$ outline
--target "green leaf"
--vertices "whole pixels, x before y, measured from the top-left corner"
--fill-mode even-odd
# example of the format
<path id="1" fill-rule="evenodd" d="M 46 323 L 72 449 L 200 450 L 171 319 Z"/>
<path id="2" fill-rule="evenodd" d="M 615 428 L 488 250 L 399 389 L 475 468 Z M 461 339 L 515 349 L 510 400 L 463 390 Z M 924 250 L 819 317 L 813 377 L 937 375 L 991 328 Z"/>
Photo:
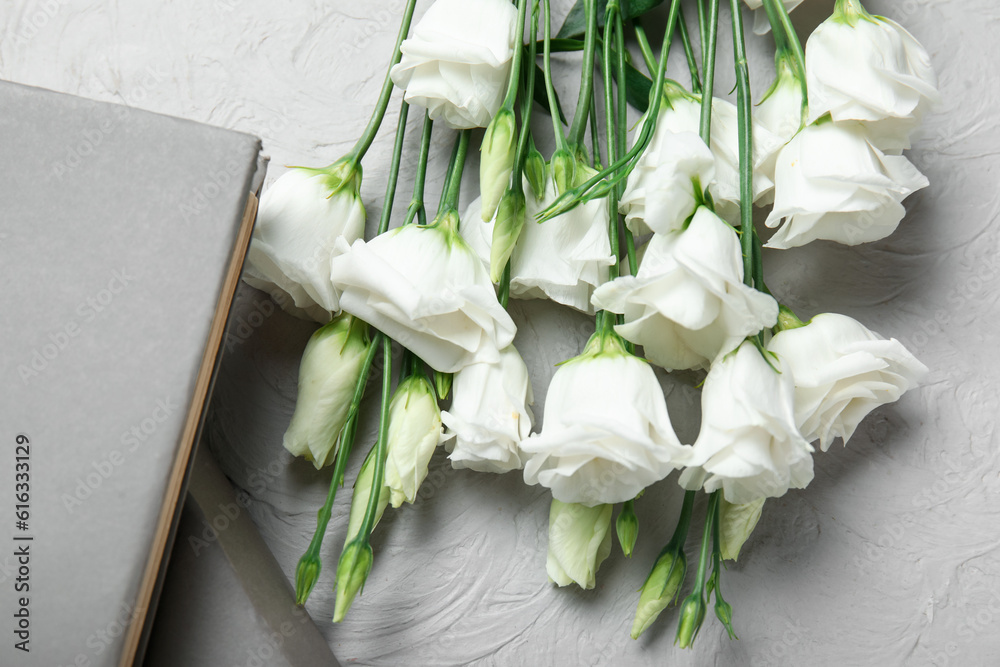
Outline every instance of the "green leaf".
<path id="1" fill-rule="evenodd" d="M 651 79 L 647 77 L 630 64 L 626 63 L 626 101 L 633 107 L 642 112 L 646 111 L 649 105 L 649 96 L 653 85 Z"/>
<path id="2" fill-rule="evenodd" d="M 558 38 L 573 38 L 584 34 L 586 30 L 586 14 L 583 0 L 577 0 L 567 16 L 562 26 L 556 36 Z M 661 4 L 664 0 L 623 0 L 623 18 L 626 20 L 641 16 Z M 607 0 L 597 0 L 598 10 L 598 27 L 602 27 L 606 11 Z"/>
<path id="3" fill-rule="evenodd" d="M 551 115 L 552 113 L 549 108 L 544 78 L 544 72 L 541 67 L 536 64 L 535 73 L 534 100 L 538 104 L 547 112 Z M 556 110 L 561 121 L 565 125 L 569 125 L 563 112 L 560 101 L 556 93 Z"/>

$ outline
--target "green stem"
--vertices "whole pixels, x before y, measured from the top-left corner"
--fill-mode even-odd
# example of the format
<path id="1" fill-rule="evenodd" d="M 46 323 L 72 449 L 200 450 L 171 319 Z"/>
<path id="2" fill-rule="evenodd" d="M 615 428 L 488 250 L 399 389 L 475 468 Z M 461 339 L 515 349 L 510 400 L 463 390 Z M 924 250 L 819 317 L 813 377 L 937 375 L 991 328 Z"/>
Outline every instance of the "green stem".
<path id="1" fill-rule="evenodd" d="M 782 0 L 763 0 L 763 4 L 771 29 L 773 39 L 777 53 L 788 50 L 790 46 L 788 41 L 788 37 L 782 24 L 780 18 L 778 11 L 775 5 L 777 3 L 783 4 Z"/>
<path id="2" fill-rule="evenodd" d="M 620 23 L 620 10 L 617 0 L 609 0 L 605 16 L 602 56 L 602 74 L 604 78 L 605 125 L 605 137 L 609 162 L 618 162 L 618 137 L 614 92 L 612 85 L 612 51 L 615 38 L 614 34 L 616 23 Z M 609 268 L 609 280 L 614 280 L 618 275 L 619 249 L 618 216 L 618 188 L 613 186 L 608 193 L 609 220 L 608 231 L 612 255 L 616 260 Z M 618 89 L 618 96 L 622 97 L 625 91 Z"/>
<path id="3" fill-rule="evenodd" d="M 457 154 L 459 149 L 459 140 L 456 139 L 451 152 L 446 170 L 438 205 L 437 214 L 439 217 L 445 210 L 445 203 L 450 186 L 452 175 L 457 158 Z"/>
<path id="4" fill-rule="evenodd" d="M 699 31 L 702 61 L 703 65 L 707 62 L 707 52 L 708 32 L 707 28 L 708 24 L 705 9 L 705 0 L 695 0 L 697 8 Z"/>
<path id="5" fill-rule="evenodd" d="M 443 191 L 441 204 L 438 211 L 438 215 L 450 210 L 456 209 L 458 205 L 462 178 L 471 130 L 466 129 L 460 131 L 452 157 L 447 178 L 447 188 Z"/>
<path id="6" fill-rule="evenodd" d="M 617 132 L 615 158 L 619 158 L 627 141 L 627 85 L 624 37 L 624 27 L 621 13 L 617 12 L 615 19 L 615 46 L 617 58 L 616 64 L 617 110 Z M 618 205 L 624 192 L 625 182 L 621 181 L 615 194 L 616 204 L 611 216 L 622 227 L 628 261 L 630 274 L 635 275 L 637 268 L 634 237 L 630 229 L 621 225 L 618 213 Z"/>
<path id="7" fill-rule="evenodd" d="M 624 43 L 624 26 L 620 9 L 615 15 L 614 35 L 615 41 L 615 53 L 616 57 L 615 68 L 616 97 L 617 105 L 615 129 L 616 127 L 616 139 L 614 157 L 616 161 L 621 157 L 627 142 L 627 115 L 628 111 L 627 94 L 626 59 L 627 52 Z M 615 216 L 617 220 L 617 204 L 624 192 L 625 182 L 621 181 L 617 189 L 616 196 Z"/>
<path id="8" fill-rule="evenodd" d="M 419 224 L 426 225 L 426 208 L 424 204 L 424 197 L 426 170 L 428 159 L 433 122 L 427 112 L 425 112 L 421 136 L 421 142 L 417 165 L 417 171 L 414 182 L 413 194 L 403 225 L 410 224 L 417 215 Z"/>
<path id="9" fill-rule="evenodd" d="M 408 0 L 398 34 L 395 47 L 391 61 L 386 73 L 379 99 L 367 126 L 364 132 L 348 155 L 351 160 L 356 163 L 361 161 L 375 138 L 383 119 L 393 88 L 393 84 L 390 74 L 392 67 L 401 60 L 401 44 L 407 35 L 415 6 L 417 0 Z"/>
<path id="10" fill-rule="evenodd" d="M 705 143 L 710 146 L 711 128 L 711 112 L 714 93 L 714 78 L 718 30 L 719 0 L 710 0 L 708 32 L 708 39 L 705 53 L 704 66 L 704 88 L 702 94 L 702 99 L 700 125 L 700 135 Z"/>
<path id="11" fill-rule="evenodd" d="M 358 537 L 367 543 L 375 523 L 381 489 L 384 483 L 384 473 L 387 451 L 387 444 L 389 408 L 391 397 L 391 340 L 383 335 L 383 379 L 379 425 L 379 432 L 376 444 L 376 456 L 371 491 L 360 531 Z"/>
<path id="12" fill-rule="evenodd" d="M 679 16 L 678 28 L 688 64 L 691 79 L 692 91 L 699 95 L 702 91 L 698 65 L 695 56 L 692 43 L 688 32 L 687 23 L 681 8 Z"/>
<path id="13" fill-rule="evenodd" d="M 511 261 L 509 258 L 502 273 L 498 293 L 498 301 L 505 310 L 509 302 L 511 275 Z"/>
<path id="14" fill-rule="evenodd" d="M 738 639 L 732 627 L 732 607 L 725 601 L 721 589 L 721 579 L 723 568 L 723 561 L 721 547 L 721 502 L 717 502 L 715 508 L 713 523 L 712 573 L 710 578 L 711 589 L 715 596 L 715 609 L 717 618 L 723 623 L 730 639 Z"/>
<path id="15" fill-rule="evenodd" d="M 590 128 L 592 148 L 592 152 L 590 160 L 590 166 L 594 168 L 601 163 L 600 136 L 597 112 L 597 98 L 596 87 L 592 91 L 592 101 L 590 113 Z"/>
<path id="16" fill-rule="evenodd" d="M 390 221 L 398 177 L 402 151 L 405 135 L 409 104 L 404 100 L 401 105 L 390 168 L 385 197 L 378 227 L 377 234 L 381 234 L 387 231 Z"/>
<path id="17" fill-rule="evenodd" d="M 551 21 L 550 0 L 544 0 L 544 31 L 543 54 L 543 67 L 546 90 L 557 150 L 569 150 L 566 138 L 563 131 L 559 115 L 555 110 L 559 108 L 552 80 L 551 67 Z"/>
<path id="18" fill-rule="evenodd" d="M 657 72 L 649 98 L 651 111 L 645 116 L 634 145 L 624 156 L 598 173 L 582 184 L 564 193 L 535 217 L 540 221 L 544 221 L 568 211 L 584 201 L 604 196 L 609 187 L 614 187 L 618 181 L 626 178 L 636 165 L 636 159 L 647 147 L 655 129 L 658 115 L 656 111 L 659 107 L 663 92 L 666 64 L 673 33 L 676 28 L 677 17 L 680 6 L 680 0 L 672 0 L 668 21 L 661 49 Z M 605 181 L 609 176 L 614 176 L 609 180 Z M 600 187 L 594 187 L 603 182 Z"/>
<path id="19" fill-rule="evenodd" d="M 530 66 L 526 68 L 524 85 L 525 91 L 522 97 L 521 124 L 517 147 L 513 182 L 514 186 L 523 192 L 523 174 L 524 166 L 532 141 L 530 130 L 530 125 L 534 96 L 535 77 L 533 68 L 537 57 L 537 35 L 539 18 L 537 2 L 532 10 L 532 35 L 529 47 L 529 60 Z M 511 273 L 511 260 L 509 257 L 501 276 L 498 291 L 498 300 L 506 310 L 509 300 Z"/>
<path id="20" fill-rule="evenodd" d="M 706 580 L 706 576 L 711 553 L 711 540 L 715 523 L 716 510 L 719 503 L 720 491 L 715 491 L 710 496 L 701 544 L 698 566 L 694 588 L 694 592 L 703 591 Z"/>
<path id="21" fill-rule="evenodd" d="M 644 27 L 639 17 L 635 17 L 632 21 L 638 44 L 648 72 L 653 76 L 657 70 L 657 64 Z"/>
<path id="22" fill-rule="evenodd" d="M 531 137 L 530 128 L 534 96 L 535 80 L 533 68 L 537 55 L 537 42 L 536 37 L 538 26 L 538 12 L 532 11 L 532 23 L 533 29 L 531 42 L 528 47 L 531 66 L 527 69 L 524 84 L 524 93 L 522 97 L 521 118 L 521 126 L 517 144 L 514 177 L 513 181 L 516 187 L 521 186 L 524 164 L 529 151 L 529 146 Z"/>
<path id="23" fill-rule="evenodd" d="M 741 242 L 744 266 L 744 283 L 752 287 L 754 284 L 754 268 L 755 262 L 753 216 L 753 148 L 751 95 L 742 17 L 738 0 L 730 0 L 731 7 L 735 65 L 737 84 L 737 102 L 739 146 L 741 235 Z"/>
<path id="24" fill-rule="evenodd" d="M 685 492 L 680 516 L 673 535 L 670 541 L 664 549 L 664 552 L 672 548 L 683 548 L 686 541 L 693 513 L 694 503 L 698 492 L 690 490 Z"/>
<path id="25" fill-rule="evenodd" d="M 585 129 L 590 110 L 591 94 L 593 85 L 595 47 L 597 32 L 597 15 L 598 9 L 596 0 L 584 0 L 587 17 L 587 26 L 584 43 L 581 84 L 577 106 L 572 124 L 569 131 L 569 142 L 575 146 L 579 146 L 583 144 Z"/>
<path id="26" fill-rule="evenodd" d="M 763 272 L 762 253 L 763 243 L 755 229 L 753 234 L 754 242 L 754 255 L 753 278 L 753 284 L 756 289 L 766 294 L 771 295 L 771 293 L 764 281 Z"/>
<path id="27" fill-rule="evenodd" d="M 505 97 L 502 108 L 507 108 L 512 110 L 515 102 L 520 82 L 521 61 L 523 54 L 524 28 L 527 4 L 527 0 L 518 0 L 518 12 L 517 25 L 519 28 L 519 37 L 514 50 L 507 91 Z"/>

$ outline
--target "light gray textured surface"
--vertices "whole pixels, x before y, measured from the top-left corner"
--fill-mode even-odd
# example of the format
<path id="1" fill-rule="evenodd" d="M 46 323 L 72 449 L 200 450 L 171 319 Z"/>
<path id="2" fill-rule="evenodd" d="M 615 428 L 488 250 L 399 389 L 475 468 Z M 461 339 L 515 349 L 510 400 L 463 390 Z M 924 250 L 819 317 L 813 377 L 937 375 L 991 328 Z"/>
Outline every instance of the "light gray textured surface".
<path id="1" fill-rule="evenodd" d="M 344 535 L 349 487 L 337 501 L 324 555 L 327 564 L 308 608 L 345 664 L 587 664 L 766 665 L 836 664 L 993 665 L 1000 650 L 998 471 L 994 426 L 998 407 L 997 290 L 999 127 L 993 105 L 1000 92 L 997 7 L 989 0 L 870 0 L 867 7 L 902 22 L 928 49 L 940 76 L 943 104 L 926 122 L 909 155 L 932 184 L 906 202 L 910 213 L 893 238 L 853 249 L 826 243 L 764 255 L 769 286 L 803 316 L 829 310 L 851 315 L 883 334 L 900 338 L 932 369 L 922 388 L 868 417 L 846 451 L 839 445 L 816 457 L 816 478 L 809 488 L 768 503 L 760 526 L 724 580 L 740 642 L 729 642 L 714 619 L 707 620 L 694 652 L 672 647 L 676 618 L 671 611 L 637 643 L 628 638 L 636 591 L 674 522 L 679 495 L 671 477 L 646 495 L 637 508 L 642 528 L 632 562 L 615 552 L 599 572 L 597 591 L 557 589 L 546 582 L 544 563 L 548 494 L 522 485 L 517 474 L 494 477 L 450 469 L 444 456 L 436 457 L 418 504 L 386 515 L 373 540 L 377 558 L 368 583 L 344 624 L 332 626 L 332 570 Z M 352 145 L 378 92 L 403 1 L 271 4 L 258 0 L 149 2 L 16 2 L 8 14 L 0 49 L 0 76 L 245 130 L 262 136 L 273 159 L 270 180 L 282 174 L 281 165 L 331 163 Z M 312 327 L 276 312 L 266 296 L 243 286 L 236 308 L 246 327 L 234 329 L 216 390 L 210 428 L 214 448 L 228 474 L 256 498 L 250 510 L 289 578 L 309 537 L 330 476 L 286 456 L 279 442 L 293 406 L 298 358 Z M 577 352 L 590 331 L 586 319 L 545 303 L 515 303 L 519 347 L 531 367 L 539 416 L 553 364 Z M 363 191 L 371 229 L 380 209 L 391 139 L 386 129 L 367 158 Z M 680 381 L 665 379 L 671 413 L 683 441 L 691 443 L 698 426 L 696 392 Z M 755 95 L 769 84 L 770 53 L 766 37 L 749 39 Z M 411 113 L 397 210 L 408 201 L 420 117 Z M 429 170 L 428 200 L 439 192 L 451 138 L 438 131 Z M 721 94 L 734 85 L 724 9 L 716 91 Z M 832 8 L 832 0 L 808 0 L 792 15 L 801 29 L 809 30 Z M 568 105 L 575 97 L 576 54 L 556 57 L 568 79 L 560 88 Z M 371 442 L 374 405 L 367 404 L 360 442 Z M 475 169 L 465 179 L 465 202 L 474 195 Z M 571 3 L 555 2 L 556 24 Z M 393 101 L 385 122 L 391 128 L 399 105 Z M 647 27 L 655 34 L 662 24 L 662 11 Z M 682 59 L 670 68 L 684 82 Z"/>

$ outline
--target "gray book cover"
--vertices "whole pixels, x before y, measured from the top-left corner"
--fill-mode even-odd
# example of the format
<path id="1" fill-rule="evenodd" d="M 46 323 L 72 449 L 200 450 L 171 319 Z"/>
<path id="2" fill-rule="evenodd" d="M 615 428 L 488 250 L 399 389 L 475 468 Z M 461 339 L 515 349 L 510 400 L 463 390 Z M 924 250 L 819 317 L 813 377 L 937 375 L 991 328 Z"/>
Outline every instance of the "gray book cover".
<path id="1" fill-rule="evenodd" d="M 205 402 L 211 386 L 223 330 L 249 236 L 263 169 L 258 138 L 170 117 L 0 81 L 0 405 L 0 616 L 3 620 L 0 665 L 82 666 L 131 664 L 141 646 L 155 600 Z"/>

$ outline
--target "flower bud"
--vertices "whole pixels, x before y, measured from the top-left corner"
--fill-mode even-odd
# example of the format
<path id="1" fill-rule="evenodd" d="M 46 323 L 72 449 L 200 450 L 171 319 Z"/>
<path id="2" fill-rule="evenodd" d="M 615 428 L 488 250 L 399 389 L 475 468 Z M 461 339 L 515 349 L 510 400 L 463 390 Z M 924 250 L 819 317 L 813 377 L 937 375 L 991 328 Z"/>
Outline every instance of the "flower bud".
<path id="1" fill-rule="evenodd" d="M 434 371 L 435 388 L 437 392 L 437 396 L 442 400 L 447 399 L 452 387 L 454 373 Z"/>
<path id="2" fill-rule="evenodd" d="M 513 111 L 504 107 L 494 117 L 485 132 L 481 148 L 480 177 L 480 189 L 482 197 L 482 218 L 484 222 L 491 221 L 502 196 L 508 188 L 516 157 L 517 131 L 516 122 Z"/>
<path id="3" fill-rule="evenodd" d="M 667 605 L 675 599 L 686 573 L 686 558 L 682 549 L 669 549 L 662 553 L 654 565 L 642 588 L 630 636 L 635 640 L 652 624 Z"/>
<path id="4" fill-rule="evenodd" d="M 547 170 L 544 158 L 538 150 L 532 145 L 525 160 L 524 169 L 524 174 L 528 181 L 536 200 L 541 200 L 545 195 L 547 176 Z"/>
<path id="5" fill-rule="evenodd" d="M 623 507 L 616 520 L 616 532 L 624 554 L 627 558 L 631 556 L 637 537 L 639 525 L 637 516 L 634 512 L 631 501 L 623 505 Z"/>
<path id="6" fill-rule="evenodd" d="M 680 620 L 675 643 L 682 648 L 691 648 L 706 614 L 706 606 L 701 594 L 701 590 L 697 590 L 689 595 L 682 603 L 680 613 Z"/>
<path id="7" fill-rule="evenodd" d="M 283 439 L 283 446 L 294 455 L 303 457 L 319 469 L 334 462 L 339 446 L 339 436 L 347 420 L 349 408 L 370 346 L 367 324 L 350 315 L 342 314 L 316 331 L 309 340 L 301 358 L 295 411 Z"/>
<path id="8" fill-rule="evenodd" d="M 555 183 L 557 194 L 561 195 L 572 188 L 576 185 L 576 170 L 577 162 L 575 157 L 568 150 L 560 149 L 552 157 L 550 164 L 552 171 L 552 175 Z"/>
<path id="9" fill-rule="evenodd" d="M 507 190 L 500 203 L 499 209 L 493 231 L 490 255 L 490 278 L 493 283 L 499 283 L 503 271 L 512 254 L 524 224 L 526 213 L 526 205 L 525 198 L 520 188 L 512 188 Z"/>
<path id="10" fill-rule="evenodd" d="M 732 626 L 732 606 L 716 593 L 715 613 L 717 617 L 724 626 L 730 639 L 738 639 Z"/>
<path id="11" fill-rule="evenodd" d="M 318 578 L 321 567 L 321 561 L 310 549 L 302 557 L 298 563 L 295 576 L 296 604 L 301 605 L 305 604 Z"/>
<path id="12" fill-rule="evenodd" d="M 405 502 L 414 502 L 418 489 L 428 473 L 428 465 L 435 448 L 441 440 L 443 431 L 440 410 L 431 384 L 422 373 L 405 378 L 399 385 L 389 405 L 387 455 L 385 470 L 385 483 L 390 492 L 390 502 L 395 509 Z"/>
<path id="13" fill-rule="evenodd" d="M 374 450 L 365 460 L 355 481 L 351 502 L 348 525 L 346 533 L 345 548 L 353 541 L 359 537 L 372 490 L 372 485 L 374 474 Z M 389 502 L 389 489 L 383 484 L 380 491 L 376 508 L 376 513 L 372 526 L 373 530 L 380 520 Z"/>
<path id="14" fill-rule="evenodd" d="M 347 545 L 342 553 L 338 566 L 336 584 L 335 609 L 332 622 L 338 623 L 343 620 L 354 599 L 363 589 L 364 584 L 371 569 L 373 558 L 372 548 L 367 541 L 358 539 L 351 542 Z"/>
<path id="15" fill-rule="evenodd" d="M 566 503 L 553 499 L 550 510 L 548 545 L 546 568 L 549 578 L 560 587 L 575 583 L 585 590 L 593 589 L 596 583 L 596 572 L 611 550 L 611 525 L 612 505 L 606 504 L 590 507 L 575 503 Z"/>

